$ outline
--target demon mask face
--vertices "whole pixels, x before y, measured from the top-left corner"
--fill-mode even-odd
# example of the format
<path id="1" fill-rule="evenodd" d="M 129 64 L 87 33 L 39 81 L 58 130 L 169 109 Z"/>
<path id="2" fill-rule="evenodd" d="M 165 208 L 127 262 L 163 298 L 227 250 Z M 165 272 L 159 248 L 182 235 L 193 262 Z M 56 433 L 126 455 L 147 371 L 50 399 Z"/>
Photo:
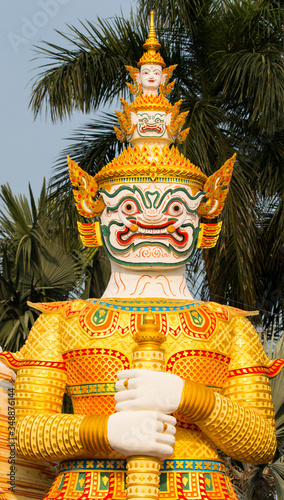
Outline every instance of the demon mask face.
<path id="1" fill-rule="evenodd" d="M 197 210 L 204 195 L 204 192 L 198 192 L 194 197 L 190 188 L 181 184 L 157 183 L 142 183 L 138 184 L 114 185 L 109 191 L 99 190 L 106 206 L 101 216 L 101 228 L 106 249 L 111 259 L 120 264 L 127 267 L 174 267 L 179 266 L 187 262 L 193 254 L 195 249 L 199 231 L 199 218 Z"/>

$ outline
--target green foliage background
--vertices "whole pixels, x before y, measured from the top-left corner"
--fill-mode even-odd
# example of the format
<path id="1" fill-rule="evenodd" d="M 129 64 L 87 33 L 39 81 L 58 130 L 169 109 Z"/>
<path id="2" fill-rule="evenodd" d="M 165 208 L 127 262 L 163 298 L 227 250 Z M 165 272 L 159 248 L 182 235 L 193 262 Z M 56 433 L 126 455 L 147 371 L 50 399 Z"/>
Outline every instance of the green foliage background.
<path id="1" fill-rule="evenodd" d="M 1 186 L 0 240 L 0 345 L 13 351 L 20 348 L 38 314 L 27 306 L 27 300 L 36 302 L 72 299 L 76 297 L 100 296 L 108 280 L 109 265 L 103 251 L 83 249 L 77 235 L 76 216 L 65 160 L 67 153 L 92 175 L 122 150 L 123 146 L 117 143 L 113 129 L 116 122 L 114 116 L 100 110 L 107 103 L 116 103 L 119 97 L 130 99 L 124 81 L 130 81 L 124 65 L 136 65 L 142 54 L 142 46 L 147 36 L 150 10 L 154 9 L 158 38 L 162 46 L 161 53 L 167 65 L 178 64 L 174 76 L 176 84 L 170 100 L 183 99 L 182 111 L 189 111 L 185 126 L 190 128 L 190 134 L 180 150 L 209 176 L 237 151 L 237 161 L 227 201 L 222 215 L 223 227 L 217 246 L 206 252 L 198 251 L 188 266 L 188 281 L 202 300 L 212 300 L 246 309 L 260 309 L 260 314 L 255 324 L 261 336 L 270 339 L 271 355 L 283 356 L 283 311 L 284 251 L 283 238 L 284 134 L 283 7 L 281 1 L 138 0 L 129 19 L 119 17 L 67 27 L 69 34 L 62 36 L 62 46 L 56 46 L 47 42 L 38 47 L 39 57 L 46 57 L 46 64 L 33 83 L 30 105 L 35 117 L 44 110 L 54 122 L 72 116 L 73 111 L 95 112 L 96 116 L 70 138 L 70 144 L 58 159 L 48 189 L 44 184 L 37 204 L 31 191 L 28 200 L 25 196 L 15 197 L 7 185 Z M 277 421 L 278 450 L 274 463 L 256 467 L 235 463 L 228 459 L 227 464 L 236 486 L 240 488 L 240 498 L 275 498 L 275 488 L 280 499 L 284 500 L 283 437 L 284 412 L 281 375 L 272 383 Z"/>

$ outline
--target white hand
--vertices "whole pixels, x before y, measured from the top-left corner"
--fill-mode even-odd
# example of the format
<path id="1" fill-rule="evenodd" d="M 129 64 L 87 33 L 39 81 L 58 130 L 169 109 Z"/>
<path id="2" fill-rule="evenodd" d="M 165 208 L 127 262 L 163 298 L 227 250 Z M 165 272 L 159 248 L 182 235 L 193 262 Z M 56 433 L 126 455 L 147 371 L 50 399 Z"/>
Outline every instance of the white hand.
<path id="1" fill-rule="evenodd" d="M 121 453 L 125 456 L 140 455 L 153 456 L 162 459 L 168 459 L 172 454 L 175 441 L 174 435 L 176 431 L 175 427 L 176 421 L 174 417 L 160 413 L 151 411 L 138 411 L 130 412 L 127 411 L 113 414 L 108 418 L 108 440 L 112 449 Z"/>
<path id="2" fill-rule="evenodd" d="M 118 380 L 116 384 L 117 395 L 115 395 L 116 407 L 116 411 L 151 410 L 169 414 L 177 410 L 180 402 L 184 382 L 179 376 L 169 373 L 152 371 L 141 369 L 122 370 L 117 374 Z"/>

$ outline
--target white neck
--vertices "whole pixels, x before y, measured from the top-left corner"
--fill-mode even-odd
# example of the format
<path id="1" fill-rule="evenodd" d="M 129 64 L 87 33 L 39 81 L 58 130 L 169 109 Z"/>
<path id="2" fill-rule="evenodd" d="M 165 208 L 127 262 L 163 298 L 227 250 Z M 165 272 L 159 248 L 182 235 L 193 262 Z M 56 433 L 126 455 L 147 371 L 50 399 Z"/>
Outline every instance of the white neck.
<path id="1" fill-rule="evenodd" d="M 157 90 L 143 89 L 143 94 L 146 95 L 158 95 L 158 91 Z"/>
<path id="2" fill-rule="evenodd" d="M 152 298 L 154 297 L 167 299 L 194 300 L 188 289 L 185 277 L 185 265 L 173 269 L 153 270 L 137 270 L 127 269 L 111 261 L 111 268 L 112 270 L 110 280 L 102 298 Z"/>

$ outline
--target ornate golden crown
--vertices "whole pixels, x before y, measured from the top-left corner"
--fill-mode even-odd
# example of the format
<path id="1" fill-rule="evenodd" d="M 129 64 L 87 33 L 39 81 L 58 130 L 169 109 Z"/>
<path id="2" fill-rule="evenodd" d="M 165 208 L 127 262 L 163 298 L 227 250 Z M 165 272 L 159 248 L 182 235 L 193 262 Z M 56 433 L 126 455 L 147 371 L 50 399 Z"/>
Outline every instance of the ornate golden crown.
<path id="1" fill-rule="evenodd" d="M 104 167 L 101 170 L 95 177 L 95 179 L 99 187 L 105 189 L 114 184 L 125 182 L 175 182 L 187 184 L 196 187 L 196 192 L 201 190 L 207 178 L 206 175 L 201 172 L 200 168 L 194 165 L 186 158 L 174 147 L 170 149 L 166 145 L 162 147 L 156 144 L 152 147 L 146 144 L 140 147 L 137 144 L 134 148 L 130 146 L 122 152 L 122 154 Z"/>
<path id="2" fill-rule="evenodd" d="M 161 55 L 157 52 L 161 47 L 156 37 L 155 29 L 154 24 L 154 11 L 151 11 L 150 18 L 150 27 L 148 37 L 146 41 L 143 45 L 143 48 L 148 52 L 144 52 L 137 65 L 139 69 L 141 65 L 150 64 L 161 65 L 164 69 L 166 65 Z"/>
<path id="3" fill-rule="evenodd" d="M 219 170 L 209 177 L 182 155 L 174 147 L 170 149 L 166 145 L 162 148 L 156 145 L 152 148 L 145 144 L 141 148 L 137 145 L 124 150 L 122 154 L 104 167 L 100 172 L 93 177 L 82 170 L 74 160 L 67 158 L 72 186 L 76 187 L 73 191 L 78 212 L 84 217 L 92 218 L 101 213 L 105 206 L 101 195 L 96 199 L 97 194 L 99 189 L 108 189 L 115 184 L 142 182 L 168 182 L 185 184 L 191 186 L 193 192 L 204 191 L 205 197 L 198 210 L 199 215 L 208 218 L 216 218 L 221 212 L 224 205 L 236 157 L 236 154 L 223 165 Z"/>
<path id="4" fill-rule="evenodd" d="M 130 110 L 135 112 L 142 111 L 146 111 L 150 109 L 154 111 L 163 111 L 167 113 L 172 112 L 173 107 L 169 101 L 161 94 L 157 96 L 150 94 L 144 94 L 146 95 L 141 95 L 136 98 L 129 106 Z"/>
<path id="5" fill-rule="evenodd" d="M 68 157 L 68 162 L 73 191 L 78 212 L 85 218 L 94 218 L 104 210 L 105 206 L 102 196 L 97 196 L 99 189 L 109 190 L 113 184 L 155 182 L 166 182 L 189 185 L 194 195 L 200 191 L 204 191 L 204 198 L 199 207 L 198 214 L 208 219 L 216 218 L 222 211 L 226 198 L 236 156 L 232 157 L 216 172 L 208 178 L 201 170 L 186 158 L 174 147 L 163 146 L 152 142 L 151 147 L 146 143 L 142 146 L 129 147 L 123 151 L 121 155 L 106 165 L 93 177 L 82 170 L 77 164 Z M 165 68 L 165 64 L 160 55 L 156 52 L 160 47 L 156 37 L 154 26 L 154 13 L 152 10 L 148 39 L 143 46 L 147 51 L 138 62 L 138 67 L 145 63 L 159 64 L 164 68 L 163 72 L 166 76 L 164 84 L 160 86 L 160 95 L 141 95 L 142 91 L 136 80 L 138 68 L 127 67 L 135 84 L 127 84 L 131 92 L 137 96 L 133 103 L 129 105 L 126 101 L 122 99 L 123 112 L 116 112 L 121 130 L 115 127 L 116 135 L 119 140 L 124 141 L 127 135 L 133 133 L 133 126 L 131 118 L 131 111 L 135 112 L 152 109 L 164 111 L 171 114 L 171 121 L 167 128 L 170 135 L 177 137 L 175 141 L 180 142 L 185 139 L 189 129 L 181 130 L 188 112 L 178 114 L 182 100 L 172 106 L 165 97 L 172 89 L 174 82 L 167 84 L 176 66 Z M 221 228 L 221 222 L 208 224 L 202 224 L 202 230 L 199 235 L 198 246 L 209 248 L 215 245 Z M 94 246 L 102 243 L 97 235 L 99 223 L 79 223 L 79 229 L 83 242 L 87 246 Z"/>
<path id="6" fill-rule="evenodd" d="M 126 69 L 129 71 L 130 75 L 134 82 L 134 84 L 126 83 L 131 93 L 140 96 L 142 92 L 142 86 L 137 84 L 137 75 L 141 66 L 147 64 L 154 64 L 159 65 L 163 68 L 163 75 L 165 75 L 165 83 L 160 86 L 160 95 L 164 96 L 168 95 L 171 91 L 175 83 L 174 81 L 169 84 L 167 83 L 171 77 L 173 72 L 177 65 L 173 65 L 166 68 L 166 65 L 161 55 L 156 51 L 160 49 L 161 46 L 158 41 L 156 37 L 155 29 L 154 24 L 154 11 L 151 11 L 150 18 L 150 27 L 148 37 L 145 43 L 143 44 L 143 48 L 147 51 L 143 54 L 138 63 L 136 68 L 130 66 L 126 66 Z"/>

